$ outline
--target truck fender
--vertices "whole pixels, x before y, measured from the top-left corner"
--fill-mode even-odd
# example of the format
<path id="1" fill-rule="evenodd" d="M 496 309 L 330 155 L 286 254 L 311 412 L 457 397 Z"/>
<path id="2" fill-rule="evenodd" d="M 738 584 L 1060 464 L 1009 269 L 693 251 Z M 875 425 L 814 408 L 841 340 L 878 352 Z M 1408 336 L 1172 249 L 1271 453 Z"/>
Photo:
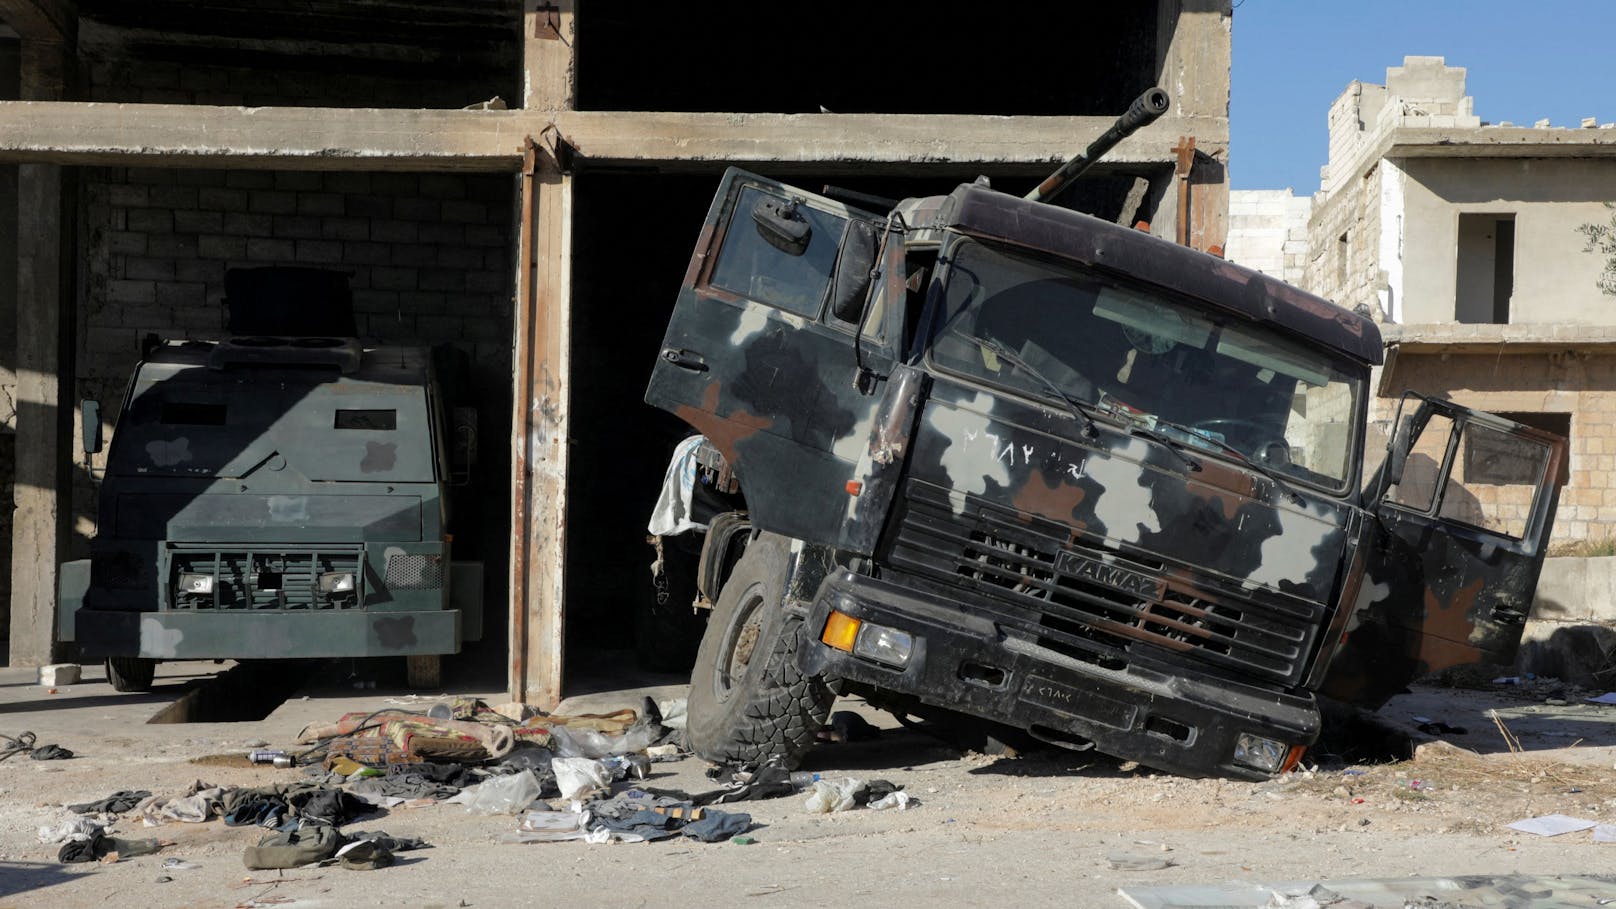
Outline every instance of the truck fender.
<path id="1" fill-rule="evenodd" d="M 709 603 L 715 603 L 723 584 L 740 558 L 750 540 L 752 527 L 749 517 L 746 512 L 732 511 L 717 515 L 709 523 L 697 569 L 697 588 L 701 597 Z"/>

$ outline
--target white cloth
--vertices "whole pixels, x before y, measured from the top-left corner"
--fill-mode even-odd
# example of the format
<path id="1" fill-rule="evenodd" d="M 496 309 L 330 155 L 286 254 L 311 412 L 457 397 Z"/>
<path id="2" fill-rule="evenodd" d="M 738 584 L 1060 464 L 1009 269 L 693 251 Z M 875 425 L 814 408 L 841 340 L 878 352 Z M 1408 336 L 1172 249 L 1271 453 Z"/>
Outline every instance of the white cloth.
<path id="1" fill-rule="evenodd" d="M 692 520 L 693 492 L 697 474 L 696 451 L 705 440 L 704 436 L 695 435 L 681 441 L 674 452 L 666 472 L 661 492 L 652 513 L 648 528 L 649 534 L 661 537 L 672 536 L 691 530 L 705 531 L 707 527 Z"/>

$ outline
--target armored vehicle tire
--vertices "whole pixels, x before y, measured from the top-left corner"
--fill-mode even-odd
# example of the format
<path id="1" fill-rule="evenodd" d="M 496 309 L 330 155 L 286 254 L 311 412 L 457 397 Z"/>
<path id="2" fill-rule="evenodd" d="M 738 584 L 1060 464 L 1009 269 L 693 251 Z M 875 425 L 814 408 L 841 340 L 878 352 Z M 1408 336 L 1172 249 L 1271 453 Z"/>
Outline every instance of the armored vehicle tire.
<path id="1" fill-rule="evenodd" d="M 151 689 L 155 674 L 156 660 L 136 657 L 108 657 L 105 664 L 107 678 L 116 692 L 145 692 Z"/>
<path id="2" fill-rule="evenodd" d="M 784 538 L 765 534 L 751 544 L 724 585 L 707 626 L 692 675 L 688 704 L 687 741 L 693 751 L 708 760 L 733 763 L 758 763 L 774 760 L 789 769 L 797 766 L 829 715 L 833 694 L 819 678 L 801 674 L 795 661 L 802 634 L 802 620 L 782 608 L 789 556 Z"/>

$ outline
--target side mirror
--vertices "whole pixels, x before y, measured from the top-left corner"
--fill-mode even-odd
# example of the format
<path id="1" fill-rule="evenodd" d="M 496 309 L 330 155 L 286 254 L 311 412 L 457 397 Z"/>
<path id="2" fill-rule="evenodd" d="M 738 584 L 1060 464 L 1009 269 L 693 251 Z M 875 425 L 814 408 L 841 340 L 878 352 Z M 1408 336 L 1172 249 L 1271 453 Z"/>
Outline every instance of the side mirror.
<path id="1" fill-rule="evenodd" d="M 100 418 L 99 403 L 91 399 L 85 399 L 80 402 L 79 412 L 80 422 L 80 432 L 83 450 L 86 455 L 98 454 L 103 448 L 102 429 Z"/>
<path id="2" fill-rule="evenodd" d="M 859 322 L 870 287 L 872 270 L 877 250 L 877 239 L 874 225 L 864 221 L 854 220 L 848 223 L 844 233 L 833 282 L 831 309 L 834 316 L 841 321 L 855 324 Z"/>
<path id="3" fill-rule="evenodd" d="M 798 203 L 773 197 L 764 197 L 753 207 L 752 216 L 760 236 L 773 247 L 791 256 L 802 256 L 806 251 L 812 232 L 811 226 L 798 210 Z"/>

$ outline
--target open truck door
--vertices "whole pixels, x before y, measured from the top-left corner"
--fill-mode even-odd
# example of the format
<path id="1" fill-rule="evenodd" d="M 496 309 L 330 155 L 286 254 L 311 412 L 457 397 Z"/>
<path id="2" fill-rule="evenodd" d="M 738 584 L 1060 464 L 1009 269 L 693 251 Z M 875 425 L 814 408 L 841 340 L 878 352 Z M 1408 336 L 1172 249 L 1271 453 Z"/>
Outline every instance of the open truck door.
<path id="1" fill-rule="evenodd" d="M 646 393 L 646 402 L 674 413 L 709 438 L 739 477 L 755 527 L 809 541 L 835 543 L 847 514 L 850 488 L 867 445 L 894 353 L 877 340 L 854 345 L 884 232 L 880 217 L 734 168 L 726 172 L 704 223 Z"/>
<path id="2" fill-rule="evenodd" d="M 1377 707 L 1416 678 L 1454 666 L 1475 663 L 1512 664 L 1531 606 L 1563 480 L 1564 438 L 1489 414 L 1409 393 L 1404 397 L 1386 462 L 1370 487 L 1370 512 L 1361 552 L 1365 570 L 1356 596 L 1342 606 L 1353 610 L 1322 690 L 1327 695 L 1367 707 Z"/>

